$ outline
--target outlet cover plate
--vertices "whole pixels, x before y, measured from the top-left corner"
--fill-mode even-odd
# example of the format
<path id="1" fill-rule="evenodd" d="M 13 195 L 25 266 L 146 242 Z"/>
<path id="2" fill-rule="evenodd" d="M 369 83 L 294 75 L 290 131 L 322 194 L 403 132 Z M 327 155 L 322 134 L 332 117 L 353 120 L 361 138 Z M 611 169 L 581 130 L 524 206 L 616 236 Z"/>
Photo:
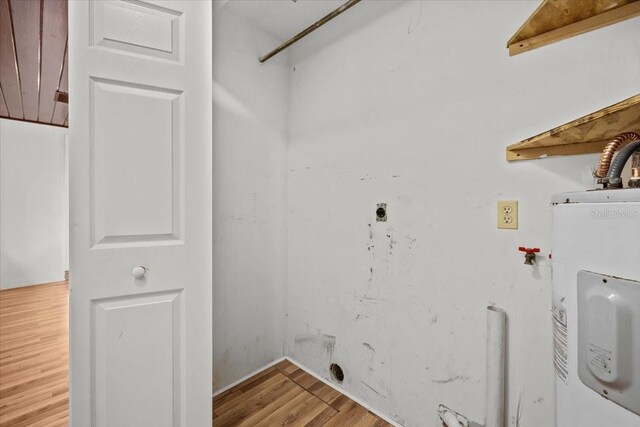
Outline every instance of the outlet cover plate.
<path id="1" fill-rule="evenodd" d="M 497 201 L 497 227 L 500 229 L 518 229 L 518 200 L 510 200 L 506 201 Z"/>

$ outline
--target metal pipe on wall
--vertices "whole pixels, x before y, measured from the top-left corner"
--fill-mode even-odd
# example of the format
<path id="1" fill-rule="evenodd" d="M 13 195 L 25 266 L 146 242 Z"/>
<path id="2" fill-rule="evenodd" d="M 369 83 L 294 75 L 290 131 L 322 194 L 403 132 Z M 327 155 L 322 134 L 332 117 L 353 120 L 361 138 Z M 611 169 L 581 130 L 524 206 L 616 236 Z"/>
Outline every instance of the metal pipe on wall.
<path id="1" fill-rule="evenodd" d="M 341 6 L 305 29 L 270 52 L 259 58 L 259 62 L 263 63 L 280 52 L 298 41 L 317 29 L 330 21 L 361 1 L 362 0 L 349 0 Z"/>
<path id="2" fill-rule="evenodd" d="M 506 338 L 506 312 L 498 307 L 492 306 L 487 306 L 487 341 L 486 345 L 487 349 L 486 372 L 487 377 L 486 386 L 486 420 L 485 427 L 504 427 L 505 399 L 505 360 Z"/>

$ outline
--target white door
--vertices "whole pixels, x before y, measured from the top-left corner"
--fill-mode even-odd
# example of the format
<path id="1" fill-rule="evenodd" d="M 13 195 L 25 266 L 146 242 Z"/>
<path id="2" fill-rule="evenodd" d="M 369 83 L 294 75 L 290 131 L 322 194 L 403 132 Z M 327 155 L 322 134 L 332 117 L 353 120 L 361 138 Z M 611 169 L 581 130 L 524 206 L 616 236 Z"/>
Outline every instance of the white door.
<path id="1" fill-rule="evenodd" d="M 84 0 L 69 2 L 69 25 L 71 252 L 70 278 L 71 282 L 71 423 L 73 427 L 103 426 L 118 427 L 206 426 L 211 424 L 212 315 L 211 310 L 211 204 L 212 188 L 211 1 Z"/>

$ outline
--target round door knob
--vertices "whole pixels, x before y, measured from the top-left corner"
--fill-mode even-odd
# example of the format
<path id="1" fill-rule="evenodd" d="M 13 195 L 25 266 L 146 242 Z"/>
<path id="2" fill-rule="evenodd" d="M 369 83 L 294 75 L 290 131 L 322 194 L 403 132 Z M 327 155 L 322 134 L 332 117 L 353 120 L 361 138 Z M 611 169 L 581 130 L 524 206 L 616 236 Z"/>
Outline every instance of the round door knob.
<path id="1" fill-rule="evenodd" d="M 143 278 L 147 270 L 146 267 L 142 266 L 137 266 L 132 269 L 132 274 L 136 279 L 140 279 Z"/>

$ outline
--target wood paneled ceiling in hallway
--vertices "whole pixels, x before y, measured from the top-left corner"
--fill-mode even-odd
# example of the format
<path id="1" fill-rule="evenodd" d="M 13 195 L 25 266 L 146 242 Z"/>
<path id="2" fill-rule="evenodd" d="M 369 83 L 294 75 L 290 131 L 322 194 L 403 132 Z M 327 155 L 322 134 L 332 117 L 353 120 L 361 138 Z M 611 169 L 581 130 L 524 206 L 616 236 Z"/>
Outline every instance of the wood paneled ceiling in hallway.
<path id="1" fill-rule="evenodd" d="M 52 125 L 68 127 L 68 110 L 66 100 L 68 89 L 68 56 L 67 49 L 68 37 L 67 0 L 0 0 L 0 117 Z"/>

